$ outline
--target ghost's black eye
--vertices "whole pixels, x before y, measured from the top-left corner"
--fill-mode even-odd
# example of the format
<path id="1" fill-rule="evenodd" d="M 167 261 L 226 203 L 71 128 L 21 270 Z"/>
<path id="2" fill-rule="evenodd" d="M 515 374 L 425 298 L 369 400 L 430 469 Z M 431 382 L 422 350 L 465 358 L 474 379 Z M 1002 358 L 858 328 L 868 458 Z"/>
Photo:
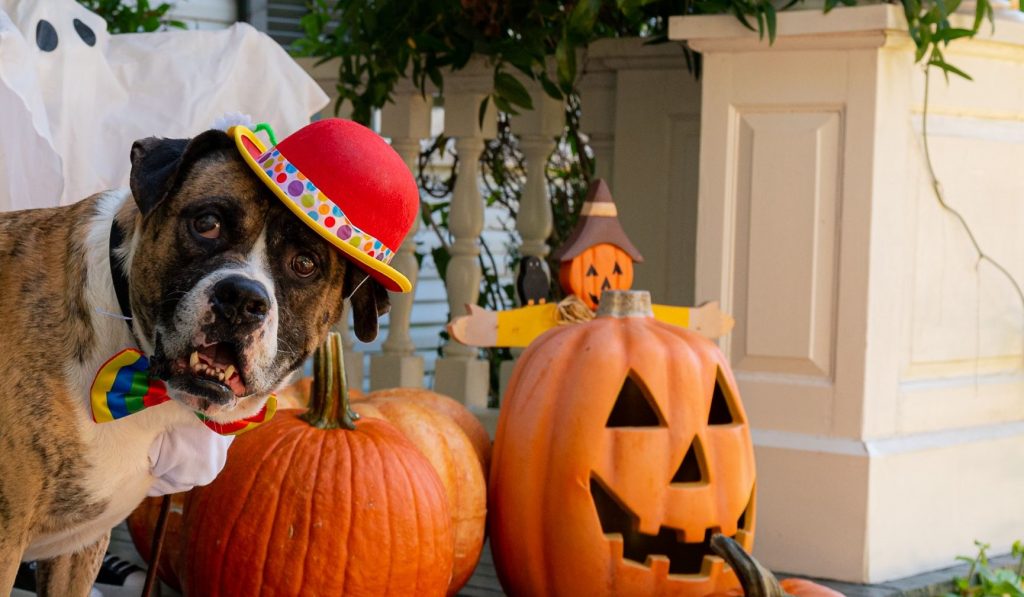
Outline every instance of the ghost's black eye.
<path id="1" fill-rule="evenodd" d="M 50 22 L 42 18 L 37 24 L 36 33 L 36 42 L 39 49 L 45 52 L 51 52 L 55 50 L 58 44 L 58 35 L 56 30 Z"/>
<path id="2" fill-rule="evenodd" d="M 76 18 L 73 21 L 74 28 L 83 42 L 90 46 L 94 46 L 96 42 L 96 36 L 94 32 L 87 24 Z"/>

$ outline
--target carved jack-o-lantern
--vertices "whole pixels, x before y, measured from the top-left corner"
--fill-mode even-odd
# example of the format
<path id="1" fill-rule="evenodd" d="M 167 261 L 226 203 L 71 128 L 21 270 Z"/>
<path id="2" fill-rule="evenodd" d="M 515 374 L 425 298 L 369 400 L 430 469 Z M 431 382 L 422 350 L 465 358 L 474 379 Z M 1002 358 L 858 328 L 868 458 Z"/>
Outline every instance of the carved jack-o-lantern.
<path id="1" fill-rule="evenodd" d="M 627 290 L 631 288 L 633 277 L 633 260 L 628 253 L 609 243 L 601 243 L 584 250 L 571 260 L 562 263 L 559 273 L 561 285 L 566 292 L 577 296 L 592 309 L 596 309 L 602 293 L 606 290 Z"/>
<path id="2" fill-rule="evenodd" d="M 645 292 L 605 292 L 597 318 L 587 323 L 555 328 L 533 342 L 520 358 L 503 402 L 495 441 L 489 489 L 491 542 L 497 572 L 504 588 L 512 595 L 703 595 L 737 586 L 736 576 L 710 549 L 709 541 L 715 531 L 734 538 L 747 550 L 753 542 L 755 470 L 750 433 L 734 379 L 721 352 L 711 341 L 675 326 L 662 324 L 650 317 L 650 296 Z"/>
<path id="3" fill-rule="evenodd" d="M 633 280 L 633 262 L 642 262 L 643 258 L 627 237 L 617 218 L 617 210 L 607 185 L 603 180 L 597 179 L 591 186 L 581 211 L 579 223 L 567 241 L 554 253 L 554 257 L 560 260 L 559 280 L 564 292 L 578 297 L 591 309 L 596 309 L 604 290 L 629 290 Z"/>

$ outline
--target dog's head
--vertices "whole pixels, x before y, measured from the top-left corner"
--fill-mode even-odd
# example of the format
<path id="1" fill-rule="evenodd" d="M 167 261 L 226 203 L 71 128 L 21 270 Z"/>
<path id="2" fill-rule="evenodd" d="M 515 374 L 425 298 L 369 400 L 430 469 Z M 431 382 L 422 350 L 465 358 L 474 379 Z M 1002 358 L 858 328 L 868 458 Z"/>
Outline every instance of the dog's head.
<path id="1" fill-rule="evenodd" d="M 389 309 L 387 292 L 289 211 L 254 175 L 239 155 L 233 140 L 226 133 L 212 129 L 190 140 L 148 138 L 133 144 L 130 187 L 139 211 L 134 236 L 124 251 L 129 273 L 130 295 L 136 332 L 151 358 L 152 372 L 166 381 L 170 396 L 216 420 L 231 421 L 256 413 L 272 391 L 312 353 L 341 315 L 343 298 L 350 298 L 357 337 L 367 342 L 377 336 L 377 318 Z"/>

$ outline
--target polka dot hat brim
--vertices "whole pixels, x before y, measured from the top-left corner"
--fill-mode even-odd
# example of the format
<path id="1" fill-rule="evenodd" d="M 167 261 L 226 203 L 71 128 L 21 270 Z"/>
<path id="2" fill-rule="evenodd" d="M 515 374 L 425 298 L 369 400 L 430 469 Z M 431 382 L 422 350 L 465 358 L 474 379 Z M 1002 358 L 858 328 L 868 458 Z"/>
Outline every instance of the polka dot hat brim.
<path id="1" fill-rule="evenodd" d="M 395 251 L 350 221 L 340 206 L 318 189 L 314 182 L 305 177 L 275 146 L 268 150 L 259 138 L 247 127 L 239 125 L 231 127 L 228 132 L 233 138 L 244 160 L 265 185 L 299 218 L 322 237 L 351 258 L 357 265 L 389 290 L 395 292 L 407 292 L 411 290 L 411 283 L 403 274 L 389 265 Z"/>

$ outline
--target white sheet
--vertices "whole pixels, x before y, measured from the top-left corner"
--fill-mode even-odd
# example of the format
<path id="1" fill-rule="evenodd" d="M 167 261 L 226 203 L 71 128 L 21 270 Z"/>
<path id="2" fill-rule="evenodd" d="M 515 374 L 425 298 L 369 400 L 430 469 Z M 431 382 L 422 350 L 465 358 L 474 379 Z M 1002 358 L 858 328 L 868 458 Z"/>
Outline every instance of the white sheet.
<path id="1" fill-rule="evenodd" d="M 213 126 L 215 119 L 228 112 L 249 113 L 255 122 L 270 122 L 280 139 L 307 123 L 328 101 L 327 96 L 275 41 L 244 23 L 216 31 L 178 31 L 109 35 L 103 20 L 73 0 L 0 0 L 0 210 L 53 206 L 72 203 L 101 190 L 128 185 L 129 151 L 134 140 L 150 136 L 189 137 Z M 41 48 L 37 31 L 55 30 L 58 44 L 49 52 Z"/>

